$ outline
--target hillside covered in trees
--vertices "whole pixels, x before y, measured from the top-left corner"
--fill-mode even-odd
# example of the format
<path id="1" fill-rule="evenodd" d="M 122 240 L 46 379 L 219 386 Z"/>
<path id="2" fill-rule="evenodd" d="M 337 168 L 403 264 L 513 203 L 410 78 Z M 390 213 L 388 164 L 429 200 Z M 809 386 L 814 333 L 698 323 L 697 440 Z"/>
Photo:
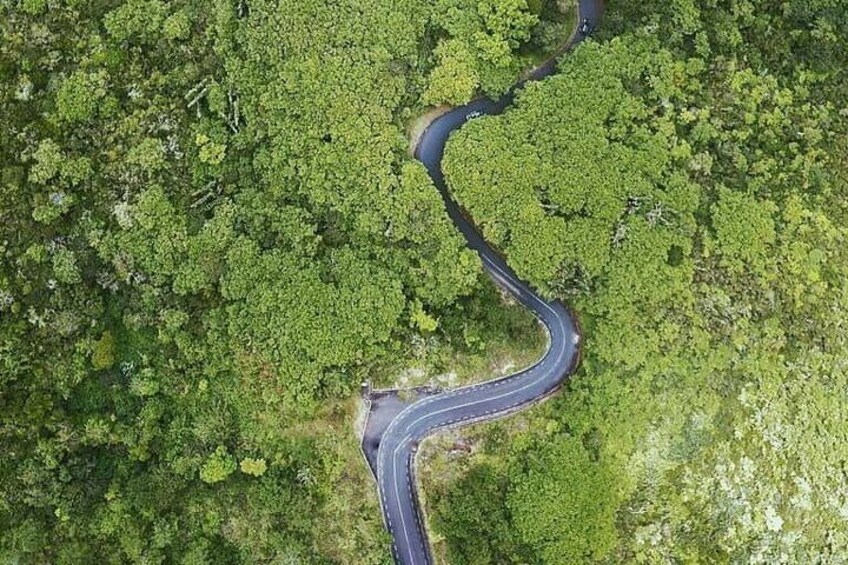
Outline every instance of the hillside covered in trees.
<path id="1" fill-rule="evenodd" d="M 585 333 L 583 365 L 564 393 L 525 417 L 524 427 L 498 423 L 479 433 L 481 449 L 463 460 L 464 472 L 448 481 L 429 481 L 430 516 L 451 563 L 839 563 L 848 555 L 848 398 L 848 325 L 848 75 L 848 5 L 832 1 L 620 1 L 610 3 L 602 35 L 564 59 L 557 77 L 526 87 L 513 111 L 469 123 L 451 139 L 443 164 L 450 189 L 518 273 L 549 295 L 565 299 L 579 314 Z"/>
<path id="2" fill-rule="evenodd" d="M 555 2 L 514 0 L 364 1 L 214 0 L 11 0 L 0 4 L 0 325 L 0 559 L 12 563 L 383 563 L 389 554 L 375 493 L 352 431 L 354 401 L 363 379 L 389 385 L 407 362 L 445 371 L 456 354 L 484 360 L 490 344 L 525 340 L 534 323 L 505 309 L 451 223 L 424 169 L 410 159 L 404 127 L 425 105 L 467 98 L 480 88 L 495 94 L 509 86 L 522 70 L 571 29 Z"/>
<path id="3" fill-rule="evenodd" d="M 491 350 L 505 344 L 534 345 L 532 320 L 505 306 L 450 222 L 426 171 L 409 157 L 406 129 L 429 106 L 503 93 L 527 67 L 555 49 L 574 27 L 568 0 L 6 0 L 0 4 L 0 457 L 0 561 L 12 563 L 389 563 L 390 557 L 377 500 L 352 428 L 360 382 L 390 385 L 409 366 L 449 372 L 461 358 L 485 367 Z M 428 516 L 450 564 L 622 562 L 835 562 L 848 553 L 847 257 L 848 205 L 848 10 L 840 0 L 613 0 L 600 35 L 567 57 L 556 77 L 528 87 L 505 116 L 473 120 L 453 137 L 443 164 L 456 197 L 524 279 L 575 307 L 585 332 L 583 365 L 566 392 L 518 419 L 477 430 L 481 448 L 454 464 L 462 470 L 427 484 Z"/>

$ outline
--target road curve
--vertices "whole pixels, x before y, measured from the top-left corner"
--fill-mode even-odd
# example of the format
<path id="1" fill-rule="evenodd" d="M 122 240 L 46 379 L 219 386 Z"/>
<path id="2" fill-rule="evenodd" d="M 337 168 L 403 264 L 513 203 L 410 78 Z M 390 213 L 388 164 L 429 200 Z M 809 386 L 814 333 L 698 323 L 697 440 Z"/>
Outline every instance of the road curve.
<path id="1" fill-rule="evenodd" d="M 377 452 L 375 473 L 386 526 L 393 539 L 392 553 L 397 563 L 408 565 L 425 565 L 432 562 L 415 490 L 414 457 L 420 441 L 442 428 L 459 426 L 503 416 L 524 408 L 553 393 L 573 371 L 578 361 L 580 334 L 571 314 L 562 303 L 545 301 L 516 276 L 506 263 L 485 241 L 449 194 L 441 168 L 441 162 L 448 136 L 474 116 L 499 114 L 512 103 L 515 92 L 528 81 L 544 78 L 554 70 L 557 60 L 551 59 L 519 82 L 499 100 L 479 99 L 445 113 L 432 122 L 421 137 L 415 151 L 415 157 L 423 163 L 443 197 L 449 216 L 466 239 L 468 246 L 479 254 L 485 269 L 498 285 L 505 289 L 539 318 L 549 334 L 549 348 L 541 359 L 531 367 L 506 377 L 429 396 L 406 407 L 391 422 L 382 434 Z M 603 9 L 603 0 L 579 0 L 579 22 L 585 17 L 593 28 L 597 26 Z M 582 39 L 581 33 L 575 33 L 570 41 L 561 49 L 563 53 Z"/>

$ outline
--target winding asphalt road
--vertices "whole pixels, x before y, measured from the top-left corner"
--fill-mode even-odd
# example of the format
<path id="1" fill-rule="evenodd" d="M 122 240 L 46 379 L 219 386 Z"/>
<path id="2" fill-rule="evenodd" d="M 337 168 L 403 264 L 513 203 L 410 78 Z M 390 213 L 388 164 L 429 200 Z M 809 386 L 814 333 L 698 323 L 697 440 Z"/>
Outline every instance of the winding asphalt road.
<path id="1" fill-rule="evenodd" d="M 414 459 L 419 443 L 437 430 L 500 417 L 525 408 L 555 392 L 575 368 L 579 357 L 580 333 L 571 315 L 562 303 L 545 301 L 515 275 L 502 259 L 485 241 L 449 194 L 441 168 L 441 162 L 446 142 L 451 133 L 476 116 L 499 114 L 512 103 L 516 91 L 528 81 L 541 79 L 553 72 L 557 61 L 552 59 L 532 72 L 499 100 L 479 99 L 445 113 L 431 123 L 417 145 L 415 155 L 425 166 L 444 199 L 449 216 L 466 239 L 468 246 L 479 253 L 485 269 L 498 285 L 505 289 L 541 320 L 549 335 L 549 349 L 535 365 L 517 373 L 498 379 L 429 396 L 407 406 L 392 420 L 379 439 L 375 470 L 386 526 L 393 539 L 393 554 L 396 562 L 407 565 L 423 565 L 432 563 L 415 489 Z M 586 18 L 593 28 L 597 26 L 603 9 L 603 0 L 579 0 L 579 21 Z M 563 53 L 583 38 L 577 32 L 570 42 L 561 48 Z"/>

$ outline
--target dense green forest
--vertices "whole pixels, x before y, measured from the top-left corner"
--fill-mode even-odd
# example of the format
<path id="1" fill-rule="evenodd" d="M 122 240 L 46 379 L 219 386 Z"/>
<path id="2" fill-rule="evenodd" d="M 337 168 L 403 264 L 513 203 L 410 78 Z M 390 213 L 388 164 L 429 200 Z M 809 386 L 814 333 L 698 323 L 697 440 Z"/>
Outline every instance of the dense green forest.
<path id="1" fill-rule="evenodd" d="M 444 368 L 456 355 L 484 359 L 489 346 L 528 334 L 529 317 L 510 314 L 455 231 L 424 168 L 410 160 L 404 128 L 427 104 L 463 101 L 481 88 L 496 94 L 569 30 L 555 2 L 508 0 L 293 1 L 287 0 L 5 0 L 0 3 L 0 460 L 0 561 L 12 563 L 381 563 L 390 558 L 377 500 L 351 427 L 359 384 L 366 378 L 387 385 L 406 361 Z M 456 73 L 469 80 L 460 86 L 450 78 Z"/>
<path id="2" fill-rule="evenodd" d="M 497 95 L 571 33 L 574 15 L 568 0 L 3 0 L 0 5 L 0 552 L 3 563 L 388 563 L 390 558 L 377 500 L 352 428 L 360 381 L 389 384 L 409 365 L 450 372 L 459 359 L 480 367 L 499 346 L 535 346 L 531 319 L 505 306 L 452 226 L 424 169 L 408 157 L 407 127 L 428 105 L 463 103 L 479 93 Z M 848 553 L 848 368 L 848 256 L 848 10 L 840 0 L 618 0 L 611 3 L 600 35 L 567 57 L 558 76 L 528 87 L 508 114 L 470 122 L 452 139 L 444 166 L 453 192 L 518 272 L 549 296 L 564 298 L 578 312 L 586 337 L 582 367 L 565 392 L 523 417 L 477 430 L 480 448 L 454 465 L 460 471 L 427 483 L 433 529 L 451 564 L 619 562 L 835 562 Z"/>
<path id="3" fill-rule="evenodd" d="M 451 563 L 839 563 L 848 555 L 848 370 L 848 254 L 848 5 L 834 0 L 642 1 L 611 1 L 601 35 L 566 58 L 557 77 L 526 87 L 513 111 L 469 123 L 452 137 L 443 163 L 451 190 L 519 273 L 549 295 L 566 299 L 579 314 L 585 334 L 583 365 L 564 393 L 514 424 L 499 422 L 476 434 L 480 445 L 473 456 L 462 458 L 460 475 L 428 482 L 429 515 Z"/>

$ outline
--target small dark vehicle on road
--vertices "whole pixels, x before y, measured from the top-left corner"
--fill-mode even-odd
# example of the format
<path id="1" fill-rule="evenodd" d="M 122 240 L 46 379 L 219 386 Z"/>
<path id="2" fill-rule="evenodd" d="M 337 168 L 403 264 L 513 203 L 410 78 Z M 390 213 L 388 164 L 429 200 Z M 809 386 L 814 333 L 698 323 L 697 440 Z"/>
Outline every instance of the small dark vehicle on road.
<path id="1" fill-rule="evenodd" d="M 586 36 L 590 35 L 594 30 L 590 23 L 589 19 L 584 18 L 581 23 L 579 29 L 580 34 Z"/>

